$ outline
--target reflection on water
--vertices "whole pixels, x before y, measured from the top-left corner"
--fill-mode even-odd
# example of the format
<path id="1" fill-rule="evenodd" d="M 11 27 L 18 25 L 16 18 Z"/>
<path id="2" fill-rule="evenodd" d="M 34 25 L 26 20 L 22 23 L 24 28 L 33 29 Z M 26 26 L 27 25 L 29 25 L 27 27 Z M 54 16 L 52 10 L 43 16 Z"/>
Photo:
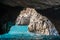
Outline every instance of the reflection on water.
<path id="1" fill-rule="evenodd" d="M 16 25 L 11 27 L 9 32 L 6 34 L 0 35 L 0 38 L 11 38 L 24 39 L 39 39 L 48 40 L 52 39 L 50 40 L 60 40 L 60 37 L 58 36 L 57 36 L 49 35 L 51 36 L 37 34 L 28 32 L 28 25 Z"/>

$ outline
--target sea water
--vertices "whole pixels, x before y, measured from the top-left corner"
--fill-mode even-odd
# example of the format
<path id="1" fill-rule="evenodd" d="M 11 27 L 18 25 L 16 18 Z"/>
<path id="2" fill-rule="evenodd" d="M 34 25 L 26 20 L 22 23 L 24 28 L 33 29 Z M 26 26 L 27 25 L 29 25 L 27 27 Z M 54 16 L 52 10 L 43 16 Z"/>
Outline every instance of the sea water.
<path id="1" fill-rule="evenodd" d="M 28 25 L 15 25 L 11 27 L 9 32 L 5 34 L 1 35 L 0 34 L 0 39 L 7 38 L 14 38 L 12 39 L 17 38 L 17 40 L 20 39 L 27 39 L 25 40 L 32 39 L 37 39 L 50 40 L 60 40 L 60 36 L 56 36 L 50 35 L 51 36 L 37 34 L 29 32 L 28 29 Z"/>
<path id="2" fill-rule="evenodd" d="M 28 32 L 28 25 L 16 25 L 12 26 L 9 32 L 9 34 L 15 34 L 24 33 Z"/>

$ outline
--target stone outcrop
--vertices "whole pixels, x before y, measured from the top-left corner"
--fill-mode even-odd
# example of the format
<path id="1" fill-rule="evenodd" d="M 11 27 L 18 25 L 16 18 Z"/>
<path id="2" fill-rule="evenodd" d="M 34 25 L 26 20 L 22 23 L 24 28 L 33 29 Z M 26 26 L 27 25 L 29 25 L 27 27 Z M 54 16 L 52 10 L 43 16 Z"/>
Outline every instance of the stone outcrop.
<path id="1" fill-rule="evenodd" d="M 43 16 L 42 15 L 38 13 L 34 10 L 36 13 L 30 18 L 30 22 L 28 28 L 29 26 L 29 31 L 32 32 L 40 34 L 49 35 L 58 35 L 58 33 L 55 27 L 47 17 Z"/>
<path id="2" fill-rule="evenodd" d="M 30 23 L 28 27 L 29 27 L 29 31 L 32 32 L 45 35 L 58 35 L 58 33 L 55 27 L 51 22 L 49 19 L 44 16 L 41 15 L 37 13 L 37 15 L 33 15 L 30 20 Z"/>
<path id="3" fill-rule="evenodd" d="M 37 13 L 35 11 L 33 8 L 26 8 L 26 10 L 22 10 L 16 20 L 16 24 L 29 24 L 31 16 Z"/>
<path id="4" fill-rule="evenodd" d="M 35 9 L 31 8 L 26 8 L 26 10 L 21 11 L 19 16 L 17 17 L 16 24 L 29 24 L 28 27 L 29 32 L 37 33 L 37 34 L 50 35 L 59 35 L 55 27 L 50 20 L 46 17 L 41 15 L 42 14 L 37 13 L 37 11 Z"/>

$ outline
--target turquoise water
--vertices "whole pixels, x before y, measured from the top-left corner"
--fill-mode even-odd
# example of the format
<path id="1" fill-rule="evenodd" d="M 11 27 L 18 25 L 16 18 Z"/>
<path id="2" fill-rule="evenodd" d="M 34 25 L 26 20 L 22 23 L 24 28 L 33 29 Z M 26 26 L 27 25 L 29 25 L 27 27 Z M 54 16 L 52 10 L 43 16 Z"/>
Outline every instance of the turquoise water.
<path id="1" fill-rule="evenodd" d="M 23 25 L 14 25 L 16 26 L 12 26 L 9 32 L 9 34 L 16 33 L 14 34 L 19 33 L 24 33 L 28 31 L 28 26 L 27 25 L 21 26 Z"/>
<path id="2" fill-rule="evenodd" d="M 9 32 L 5 34 L 1 35 L 0 34 L 0 39 L 6 38 L 10 38 L 14 39 L 15 37 L 16 40 L 21 39 L 27 39 L 25 40 L 32 39 L 37 39 L 50 40 L 60 40 L 60 36 L 56 36 L 50 35 L 51 36 L 37 34 L 33 33 L 30 33 L 28 30 L 28 25 L 15 25 L 11 27 Z"/>

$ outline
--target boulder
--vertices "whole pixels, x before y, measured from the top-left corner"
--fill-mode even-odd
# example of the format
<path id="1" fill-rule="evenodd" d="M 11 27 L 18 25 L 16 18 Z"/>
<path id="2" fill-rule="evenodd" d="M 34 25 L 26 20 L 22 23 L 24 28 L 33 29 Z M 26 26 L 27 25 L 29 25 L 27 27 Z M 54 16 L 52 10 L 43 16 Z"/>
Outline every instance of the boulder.
<path id="1" fill-rule="evenodd" d="M 31 32 L 44 35 L 59 35 L 58 32 L 55 27 L 53 23 L 52 25 L 52 22 L 46 17 L 37 12 L 34 8 L 26 8 L 26 9 L 21 11 L 19 16 L 18 16 L 16 20 L 16 24 L 28 24 L 28 28 L 29 32 Z"/>
<path id="2" fill-rule="evenodd" d="M 31 16 L 34 14 L 34 9 L 30 8 L 26 8 L 25 10 L 22 10 L 16 20 L 16 24 L 29 24 Z"/>
<path id="3" fill-rule="evenodd" d="M 34 8 L 27 8 L 24 10 L 22 10 L 16 20 L 16 23 L 14 24 L 19 24 L 17 25 L 22 24 L 26 25 L 27 24 L 28 25 L 30 21 L 30 18 L 34 15 L 38 15 L 35 13 L 37 13 Z"/>
<path id="4" fill-rule="evenodd" d="M 35 14 L 31 16 L 29 26 L 28 24 L 28 28 L 29 32 L 31 32 L 44 35 L 59 35 L 58 32 L 55 27 L 53 23 L 52 25 L 52 22 L 46 17 L 40 14 L 35 11 L 36 13 Z"/>

